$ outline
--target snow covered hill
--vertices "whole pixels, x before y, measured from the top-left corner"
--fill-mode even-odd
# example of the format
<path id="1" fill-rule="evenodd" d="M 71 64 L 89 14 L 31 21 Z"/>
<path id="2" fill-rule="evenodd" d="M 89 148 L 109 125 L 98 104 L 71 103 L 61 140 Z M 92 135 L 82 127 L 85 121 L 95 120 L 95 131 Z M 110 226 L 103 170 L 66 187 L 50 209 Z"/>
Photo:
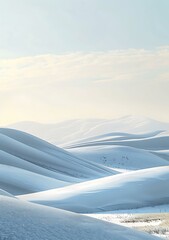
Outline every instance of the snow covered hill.
<path id="1" fill-rule="evenodd" d="M 72 143 L 70 142 L 74 141 L 78 141 L 82 139 L 96 136 L 104 134 L 108 134 L 114 132 L 132 133 L 137 134 L 157 131 L 168 130 L 169 132 L 169 123 L 165 123 L 161 122 L 151 119 L 143 117 L 131 116 L 127 116 L 122 118 L 109 120 L 105 119 L 88 119 L 82 120 L 82 119 L 66 121 L 54 124 L 44 124 L 33 122 L 21 122 L 17 123 L 7 126 L 7 127 L 16 129 L 24 131 L 30 133 L 39 137 L 56 145 Z"/>
<path id="2" fill-rule="evenodd" d="M 78 239 L 85 240 L 120 240 L 151 240 L 160 239 L 153 236 L 127 228 L 113 224 L 87 217 L 57 209 L 46 207 L 25 202 L 8 197 L 0 196 L 0 239 L 19 240 L 24 240 L 22 239 L 31 240 L 57 240 L 80 240 Z"/>
<path id="3" fill-rule="evenodd" d="M 78 157 L 89 160 L 89 161 L 98 163 L 103 165 L 106 166 L 114 168 L 130 170 L 137 170 L 146 168 L 150 168 L 160 166 L 169 166 L 169 161 L 162 158 L 162 155 L 161 157 L 156 155 L 149 151 L 147 151 L 143 149 L 139 149 L 131 147 L 114 145 L 110 146 L 111 145 L 95 145 L 97 146 L 79 147 L 73 148 L 68 149 L 69 151 Z"/>
<path id="4" fill-rule="evenodd" d="M 81 159 L 64 150 L 28 134 L 16 130 L 8 129 L 0 129 L 0 188 L 1 188 L 13 194 L 21 194 L 45 190 L 64 186 L 86 180 L 87 179 L 94 179 L 100 177 L 107 176 L 112 174 L 116 174 L 117 172 L 105 167 Z"/>
<path id="5" fill-rule="evenodd" d="M 70 145 L 66 146 L 66 148 L 70 148 L 83 147 L 94 146 L 103 145 L 103 146 L 107 145 L 111 146 L 112 145 L 118 145 L 131 147 L 148 150 L 168 150 L 169 148 L 169 133 L 163 132 L 159 131 L 161 132 L 154 132 L 146 134 L 139 135 L 133 134 L 115 133 L 93 137 L 92 139 L 83 139 L 83 140 L 72 143 Z"/>
<path id="6" fill-rule="evenodd" d="M 135 170 L 154 167 L 161 166 L 169 166 L 169 156 L 167 152 L 169 149 L 169 135 L 165 132 L 158 131 L 150 133 L 144 134 L 137 135 L 139 134 L 114 133 L 107 134 L 90 138 L 84 139 L 80 141 L 75 142 L 65 148 L 78 157 L 97 163 L 107 166 L 115 168 L 122 168 L 130 170 Z"/>
<path id="7" fill-rule="evenodd" d="M 14 196 L 7 192 L 1 189 L 0 190 L 0 196 L 3 196 L 14 197 Z"/>
<path id="8" fill-rule="evenodd" d="M 0 239 L 20 240 L 24 239 L 31 240 L 47 239 L 72 240 L 105 239 L 120 240 L 141 240 L 158 239 L 152 236 L 134 231 L 124 227 L 96 220 L 79 214 L 81 213 L 107 214 L 137 212 L 148 209 L 165 209 L 169 204 L 169 124 L 155 121 L 150 119 L 134 117 L 126 117 L 121 119 L 111 120 L 74 120 L 52 125 L 25 123 L 15 125 L 17 129 L 22 129 L 48 140 L 48 142 L 24 132 L 8 128 L 0 128 Z M 52 144 L 59 143 L 62 148 Z"/>
<path id="9" fill-rule="evenodd" d="M 40 174 L 35 173 L 11 166 L 4 165 L 0 164 L 0 187 L 4 190 L 9 192 L 14 195 L 30 193 L 40 191 L 56 188 L 63 187 L 71 184 L 71 183 L 52 178 L 44 176 Z"/>
<path id="10" fill-rule="evenodd" d="M 153 168 L 135 171 L 129 173 L 125 173 L 90 181 L 85 182 L 62 188 L 55 190 L 53 190 L 20 196 L 20 198 L 29 201 L 54 207 L 56 207 L 76 212 L 84 213 L 88 213 L 106 211 L 110 211 L 120 209 L 127 209 L 158 205 L 165 204 L 169 204 L 169 193 L 168 189 L 169 179 L 169 167 L 156 167 L 158 168 Z"/>

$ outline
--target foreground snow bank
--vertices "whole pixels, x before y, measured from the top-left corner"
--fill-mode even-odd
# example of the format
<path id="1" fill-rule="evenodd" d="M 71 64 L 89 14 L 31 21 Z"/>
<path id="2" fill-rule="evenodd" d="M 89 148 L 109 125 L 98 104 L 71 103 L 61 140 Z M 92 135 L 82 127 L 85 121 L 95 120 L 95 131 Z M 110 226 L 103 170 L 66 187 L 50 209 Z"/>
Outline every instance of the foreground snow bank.
<path id="1" fill-rule="evenodd" d="M 151 240 L 160 239 L 150 235 L 132 230 L 124 227 L 102 221 L 61 210 L 51 208 L 29 203 L 12 198 L 6 197 L 0 195 L 0 239 L 21 240 L 25 239 L 28 240 L 48 240 L 46 239 L 55 240 L 73 240 L 77 239 L 86 240 L 120 240 Z"/>

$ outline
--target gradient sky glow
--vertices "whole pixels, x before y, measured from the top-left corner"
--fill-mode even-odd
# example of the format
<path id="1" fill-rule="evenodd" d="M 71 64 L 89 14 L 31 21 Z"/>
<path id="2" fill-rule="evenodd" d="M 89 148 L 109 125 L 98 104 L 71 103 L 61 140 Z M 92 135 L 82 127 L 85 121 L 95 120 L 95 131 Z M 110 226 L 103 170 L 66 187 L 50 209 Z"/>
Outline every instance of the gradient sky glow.
<path id="1" fill-rule="evenodd" d="M 146 116 L 169 122 L 169 115 L 168 111 L 169 101 L 169 1 L 165 0 L 47 0 L 0 0 L 0 107 L 0 125 L 27 120 L 42 122 L 53 122 L 76 118 L 112 118 L 130 114 Z"/>

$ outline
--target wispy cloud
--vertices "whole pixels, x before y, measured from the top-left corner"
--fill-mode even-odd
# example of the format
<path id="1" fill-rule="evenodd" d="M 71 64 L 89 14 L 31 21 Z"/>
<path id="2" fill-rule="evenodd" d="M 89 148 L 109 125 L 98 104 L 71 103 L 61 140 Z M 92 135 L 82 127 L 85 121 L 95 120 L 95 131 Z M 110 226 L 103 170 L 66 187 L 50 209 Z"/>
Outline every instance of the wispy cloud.
<path id="1" fill-rule="evenodd" d="M 166 46 L 149 51 L 142 49 L 133 49 L 104 52 L 95 52 L 85 53 L 81 52 L 61 55 L 45 55 L 12 59 L 0 59 L 0 106 L 1 122 L 6 123 L 24 120 L 44 121 L 48 122 L 73 118 L 89 117 L 99 117 L 104 118 L 109 117 L 120 116 L 128 114 L 145 115 L 163 120 L 168 120 L 168 107 L 169 97 L 168 93 L 169 85 L 169 47 Z"/>
<path id="2" fill-rule="evenodd" d="M 155 79 L 159 81 L 168 80 L 169 70 L 169 47 L 165 46 L 151 51 L 140 49 L 119 50 L 106 52 L 76 53 L 60 55 L 45 55 L 12 59 L 0 60 L 0 90 L 20 88 L 23 88 L 31 86 L 42 86 L 51 83 L 67 81 L 87 81 L 97 83 L 103 83 L 117 81 L 151 81 Z"/>

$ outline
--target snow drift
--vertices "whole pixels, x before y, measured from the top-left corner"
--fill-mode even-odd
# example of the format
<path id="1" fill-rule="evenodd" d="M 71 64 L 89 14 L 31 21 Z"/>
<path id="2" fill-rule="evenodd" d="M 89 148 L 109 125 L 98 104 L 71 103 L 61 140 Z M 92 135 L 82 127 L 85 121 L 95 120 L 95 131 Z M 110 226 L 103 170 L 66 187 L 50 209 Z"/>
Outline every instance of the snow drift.
<path id="1" fill-rule="evenodd" d="M 70 184 L 79 182 L 83 181 L 87 179 L 92 179 L 118 173 L 110 169 L 81 159 L 64 150 L 28 134 L 16 130 L 8 129 L 0 129 L 0 188 L 1 188 L 13 194 L 21 194 L 45 190 L 53 188 L 62 187 Z"/>
<path id="2" fill-rule="evenodd" d="M 158 156 L 151 152 L 143 149 L 139 149 L 131 147 L 121 146 L 117 146 L 101 145 L 96 146 L 82 147 L 73 148 L 68 150 L 72 153 L 78 157 L 89 160 L 91 162 L 102 164 L 102 165 L 114 168 L 120 168 L 128 170 L 136 170 L 155 167 L 162 166 L 167 166 L 169 165 L 169 161 L 168 161 L 162 157 L 164 156 Z"/>
<path id="3" fill-rule="evenodd" d="M 139 232 L 120 226 L 102 221 L 72 213 L 57 209 L 50 208 L 28 203 L 18 200 L 12 198 L 6 197 L 0 195 L 0 209 L 1 213 L 0 218 L 0 239 L 21 240 L 25 239 L 30 240 L 48 240 L 46 239 L 54 240 L 58 239 L 59 240 L 73 240 L 77 239 L 86 240 L 104 240 L 132 240 L 130 239 L 139 240 L 151 240 L 160 239 L 153 236 L 143 233 Z"/>
<path id="4" fill-rule="evenodd" d="M 158 168 L 153 168 L 135 171 L 133 172 L 120 174 L 113 176 L 107 177 L 100 179 L 89 181 L 55 190 L 51 190 L 23 196 L 19 198 L 29 201 L 54 207 L 56 207 L 76 212 L 83 213 L 89 213 L 105 211 L 109 211 L 123 209 L 140 208 L 140 207 L 160 205 L 169 203 L 169 193 L 168 189 L 169 179 L 169 167 L 156 167 Z"/>

